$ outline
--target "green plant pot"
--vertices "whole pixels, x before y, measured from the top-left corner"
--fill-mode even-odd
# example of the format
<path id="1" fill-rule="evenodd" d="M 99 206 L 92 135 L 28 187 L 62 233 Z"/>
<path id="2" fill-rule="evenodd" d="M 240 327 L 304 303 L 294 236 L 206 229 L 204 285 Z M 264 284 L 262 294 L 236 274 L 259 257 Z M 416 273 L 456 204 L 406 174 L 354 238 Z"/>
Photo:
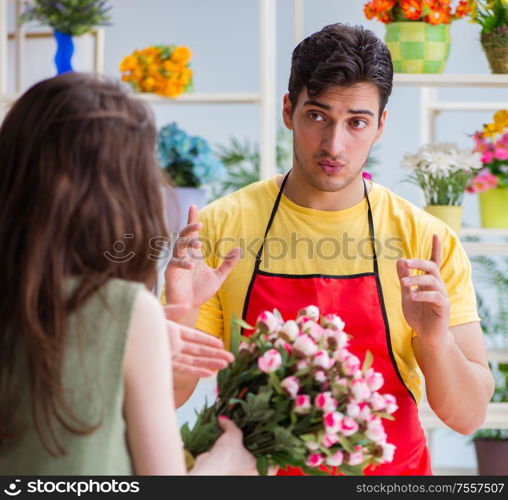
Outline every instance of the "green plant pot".
<path id="1" fill-rule="evenodd" d="M 385 42 L 389 49 L 391 54 L 395 72 L 402 73 L 443 73 L 450 51 L 450 24 L 433 25 L 423 22 L 394 22 L 386 24 Z"/>
<path id="2" fill-rule="evenodd" d="M 482 227 L 489 228 L 508 228 L 508 188 L 493 188 L 479 194 L 479 200 L 481 220 Z"/>
<path id="3" fill-rule="evenodd" d="M 462 220 L 462 206 L 440 205 L 431 205 L 425 207 L 424 210 L 429 213 L 440 219 L 448 225 L 458 235 L 460 235 L 460 232 Z"/>

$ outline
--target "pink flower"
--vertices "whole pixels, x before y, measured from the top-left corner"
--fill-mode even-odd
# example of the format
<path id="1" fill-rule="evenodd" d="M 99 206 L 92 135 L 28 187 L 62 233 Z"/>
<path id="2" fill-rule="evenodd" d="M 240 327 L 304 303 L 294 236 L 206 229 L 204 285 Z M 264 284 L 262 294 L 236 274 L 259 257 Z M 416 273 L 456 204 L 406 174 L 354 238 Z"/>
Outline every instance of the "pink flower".
<path id="1" fill-rule="evenodd" d="M 360 412 L 358 416 L 359 419 L 365 421 L 369 421 L 371 417 L 371 409 L 368 403 L 364 402 L 359 404 L 360 410 Z"/>
<path id="2" fill-rule="evenodd" d="M 384 397 L 380 394 L 376 392 L 374 393 L 373 393 L 370 399 L 370 403 L 374 411 L 380 411 L 386 408 L 386 402 Z"/>
<path id="3" fill-rule="evenodd" d="M 508 149 L 503 148 L 499 147 L 496 147 L 494 151 L 494 155 L 495 159 L 502 161 L 508 159 Z"/>
<path id="4" fill-rule="evenodd" d="M 268 311 L 263 311 L 258 317 L 256 323 L 256 328 L 260 331 L 269 335 L 276 333 L 281 329 L 282 323 L 281 319 L 274 314 Z"/>
<path id="5" fill-rule="evenodd" d="M 384 445 L 383 444 L 383 448 L 382 463 L 389 463 L 393 461 L 394 455 L 396 448 L 396 446 L 392 444 L 388 443 Z"/>
<path id="6" fill-rule="evenodd" d="M 339 331 L 343 331 L 345 324 L 340 317 L 334 314 L 328 314 L 324 316 L 322 326 L 325 328 L 334 330 Z"/>
<path id="7" fill-rule="evenodd" d="M 308 360 L 307 359 L 303 359 L 299 361 L 298 361 L 296 365 L 296 367 L 298 371 L 303 370 L 310 367 L 310 364 Z"/>
<path id="8" fill-rule="evenodd" d="M 317 323 L 313 321 L 307 321 L 302 327 L 302 331 L 307 334 L 309 335 L 317 342 L 320 340 L 324 333 L 324 331 L 322 327 Z"/>
<path id="9" fill-rule="evenodd" d="M 339 450 L 332 455 L 326 459 L 326 464 L 333 467 L 337 467 L 341 465 L 343 462 L 344 455 L 342 451 Z"/>
<path id="10" fill-rule="evenodd" d="M 318 350 L 318 345 L 306 334 L 298 336 L 293 345 L 295 353 L 305 357 L 309 357 L 314 355 Z"/>
<path id="11" fill-rule="evenodd" d="M 299 328 L 295 320 L 289 320 L 283 325 L 279 333 L 280 337 L 289 342 L 293 342 L 297 338 L 299 334 Z"/>
<path id="12" fill-rule="evenodd" d="M 348 465 L 358 465 L 362 463 L 363 463 L 364 459 L 363 453 L 362 446 L 358 445 L 354 447 L 355 451 L 349 455 Z"/>
<path id="13" fill-rule="evenodd" d="M 323 422 L 326 434 L 336 434 L 341 430 L 343 418 L 343 414 L 339 412 L 333 411 L 335 412 L 330 412 L 326 413 L 323 417 Z"/>
<path id="14" fill-rule="evenodd" d="M 294 406 L 294 412 L 298 414 L 305 414 L 310 412 L 311 408 L 311 397 L 308 395 L 306 395 L 301 394 L 296 396 Z"/>
<path id="15" fill-rule="evenodd" d="M 280 367 L 282 363 L 282 359 L 280 353 L 275 349 L 270 349 L 263 354 L 258 360 L 258 365 L 259 369 L 265 373 L 269 373 L 275 371 Z"/>
<path id="16" fill-rule="evenodd" d="M 371 392 L 366 382 L 362 379 L 358 379 L 352 381 L 350 385 L 351 391 L 355 400 L 360 402 L 369 399 L 371 395 Z"/>
<path id="17" fill-rule="evenodd" d="M 335 360 L 330 358 L 328 352 L 324 350 L 320 350 L 314 355 L 313 362 L 314 366 L 316 366 L 322 368 L 326 370 L 332 367 L 335 362 Z"/>
<path id="18" fill-rule="evenodd" d="M 481 160 L 483 164 L 491 164 L 494 158 L 494 153 L 491 151 L 484 151 L 482 156 Z"/>
<path id="19" fill-rule="evenodd" d="M 306 448 L 312 451 L 315 451 L 319 449 L 320 448 L 319 443 L 318 443 L 315 441 L 306 441 L 305 444 Z"/>
<path id="20" fill-rule="evenodd" d="M 365 432 L 365 436 L 369 439 L 379 444 L 385 443 L 387 436 L 380 418 L 376 417 L 372 417 L 370 421 L 368 422 L 366 431 Z"/>
<path id="21" fill-rule="evenodd" d="M 384 384 L 384 379 L 382 373 L 376 372 L 370 367 L 365 374 L 365 380 L 369 389 L 374 392 L 379 390 Z"/>
<path id="22" fill-rule="evenodd" d="M 318 382 L 323 383 L 327 381 L 327 378 L 325 372 L 321 370 L 319 370 L 315 372 L 314 379 Z"/>
<path id="23" fill-rule="evenodd" d="M 396 403 L 396 399 L 393 395 L 389 394 L 384 394 L 384 398 L 386 405 L 386 410 L 385 410 L 388 414 L 392 414 L 393 413 L 398 409 L 398 405 Z"/>
<path id="24" fill-rule="evenodd" d="M 338 403 L 332 396 L 330 392 L 323 392 L 318 394 L 315 398 L 315 407 L 324 412 L 330 412 L 334 411 L 337 407 Z"/>
<path id="25" fill-rule="evenodd" d="M 322 439 L 322 444 L 325 448 L 329 448 L 337 443 L 339 440 L 338 436 L 335 434 L 325 434 Z"/>
<path id="26" fill-rule="evenodd" d="M 359 426 L 358 424 L 353 418 L 349 417 L 344 417 L 346 418 L 342 419 L 339 431 L 345 436 L 349 436 L 354 434 L 359 430 Z"/>
<path id="27" fill-rule="evenodd" d="M 300 382 L 298 378 L 294 376 L 288 376 L 281 381 L 281 387 L 287 392 L 290 397 L 294 399 L 297 395 L 300 388 Z"/>
<path id="28" fill-rule="evenodd" d="M 342 363 L 342 367 L 346 375 L 353 376 L 360 368 L 360 360 L 354 355 L 345 349 L 339 349 L 334 352 L 334 358 Z"/>
<path id="29" fill-rule="evenodd" d="M 281 338 L 276 338 L 278 339 L 274 342 L 274 346 L 277 347 L 281 347 L 287 351 L 289 355 L 292 351 L 293 350 L 293 346 L 287 342 L 283 341 L 285 340 Z"/>
<path id="30" fill-rule="evenodd" d="M 348 346 L 349 341 L 349 337 L 345 332 L 331 329 L 325 329 L 324 332 L 329 346 L 334 349 L 341 349 Z"/>
<path id="31" fill-rule="evenodd" d="M 362 177 L 368 180 L 372 180 L 372 174 L 366 171 L 363 171 L 362 173 Z"/>
<path id="32" fill-rule="evenodd" d="M 347 406 L 346 408 L 346 412 L 347 416 L 354 418 L 358 417 L 360 413 L 360 407 L 358 403 L 354 402 L 350 402 Z"/>
<path id="33" fill-rule="evenodd" d="M 240 351 L 245 350 L 252 352 L 252 347 L 254 346 L 255 349 L 255 345 L 244 341 L 241 341 L 239 344 L 238 350 Z"/>
<path id="34" fill-rule="evenodd" d="M 306 461 L 306 465 L 310 467 L 317 467 L 321 465 L 324 461 L 324 459 L 323 455 L 317 453 L 313 453 L 308 456 L 308 457 Z"/>
<path id="35" fill-rule="evenodd" d="M 305 316 L 309 318 L 314 321 L 318 321 L 320 316 L 320 313 L 319 308 L 313 305 L 310 305 L 298 311 L 297 315 L 297 319 L 298 318 L 302 316 Z"/>

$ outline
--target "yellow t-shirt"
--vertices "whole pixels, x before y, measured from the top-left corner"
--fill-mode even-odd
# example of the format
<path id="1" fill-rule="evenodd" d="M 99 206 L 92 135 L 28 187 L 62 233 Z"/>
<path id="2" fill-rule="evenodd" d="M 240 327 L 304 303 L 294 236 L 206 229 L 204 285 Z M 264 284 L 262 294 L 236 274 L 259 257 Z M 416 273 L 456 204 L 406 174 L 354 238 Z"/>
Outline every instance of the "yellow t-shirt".
<path id="1" fill-rule="evenodd" d="M 440 237 L 442 248 L 441 274 L 447 288 L 451 304 L 450 327 L 479 320 L 476 305 L 476 298 L 471 279 L 471 265 L 458 237 L 441 221 L 376 183 L 372 183 L 369 195 L 373 216 L 380 277 L 390 329 L 393 352 L 400 372 L 407 386 L 419 402 L 421 395 L 421 375 L 410 343 L 415 333 L 406 322 L 401 309 L 401 291 L 395 262 L 400 258 L 430 259 L 433 233 Z M 283 195 L 264 247 L 260 270 L 284 274 L 313 274 L 346 275 L 373 271 L 372 248 L 369 237 L 366 199 L 347 209 L 336 211 L 322 211 L 299 206 Z M 234 246 L 241 246 L 244 255 L 214 297 L 201 307 L 196 328 L 221 338 L 229 347 L 231 315 L 241 318 L 247 290 L 252 275 L 256 254 L 263 240 L 263 236 L 279 189 L 275 177 L 255 183 L 212 203 L 200 211 L 199 217 L 204 227 L 200 234 L 206 263 L 215 269 Z M 340 315 L 340 305 L 335 312 Z"/>

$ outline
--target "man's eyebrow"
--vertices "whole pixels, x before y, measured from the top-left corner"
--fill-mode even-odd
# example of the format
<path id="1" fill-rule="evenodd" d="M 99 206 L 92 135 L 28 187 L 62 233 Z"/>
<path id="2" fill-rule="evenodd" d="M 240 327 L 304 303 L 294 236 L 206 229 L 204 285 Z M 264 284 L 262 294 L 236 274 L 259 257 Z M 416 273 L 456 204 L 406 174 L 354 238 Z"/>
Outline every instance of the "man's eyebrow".
<path id="1" fill-rule="evenodd" d="M 315 100 L 306 100 L 303 105 L 304 106 L 314 106 L 319 107 L 328 111 L 332 110 L 332 106 L 323 103 Z M 374 117 L 374 113 L 372 111 L 368 110 L 358 109 L 359 110 L 349 109 L 347 111 L 348 114 L 366 114 L 371 116 Z"/>
<path id="2" fill-rule="evenodd" d="M 363 110 L 361 109 L 357 110 L 349 109 L 347 112 L 347 113 L 352 114 L 366 114 L 371 116 L 374 117 L 374 113 L 372 111 L 368 110 Z"/>
<path id="3" fill-rule="evenodd" d="M 303 106 L 315 106 L 329 111 L 333 108 L 331 106 L 320 102 L 315 100 L 308 100 L 304 102 Z"/>

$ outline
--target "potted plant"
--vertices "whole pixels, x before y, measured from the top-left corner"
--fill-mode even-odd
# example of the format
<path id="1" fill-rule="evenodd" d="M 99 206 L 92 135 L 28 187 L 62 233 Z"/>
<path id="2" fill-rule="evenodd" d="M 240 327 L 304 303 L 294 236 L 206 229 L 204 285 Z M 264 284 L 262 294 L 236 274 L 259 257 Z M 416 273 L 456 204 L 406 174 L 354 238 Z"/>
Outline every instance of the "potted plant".
<path id="1" fill-rule="evenodd" d="M 192 90 L 192 71 L 189 63 L 192 53 L 188 47 L 172 45 L 156 45 L 140 50 L 136 50 L 121 61 L 119 68 L 122 74 L 122 80 L 130 84 L 136 92 L 144 92 L 153 93 L 167 97 L 173 98 Z"/>
<path id="2" fill-rule="evenodd" d="M 459 149 L 457 145 L 453 143 L 424 144 L 415 154 L 406 153 L 400 165 L 412 171 L 406 180 L 420 187 L 424 195 L 426 205 L 423 209 L 446 222 L 459 235 L 462 217 L 462 203 L 465 190 L 471 179 L 481 167 L 480 154 L 469 149 Z"/>
<path id="3" fill-rule="evenodd" d="M 480 211 L 482 226 L 490 228 L 508 228 L 508 110 L 500 110 L 494 114 L 493 122 L 485 125 L 482 131 L 474 133 L 475 151 L 480 152 L 483 167 L 467 188 L 467 192 L 479 194 Z"/>
<path id="4" fill-rule="evenodd" d="M 107 5 L 107 0 L 30 0 L 21 16 L 21 21 L 26 22 L 35 20 L 44 25 L 50 26 L 53 30 L 57 46 L 55 57 L 55 63 L 58 74 L 73 71 L 72 62 L 72 57 L 74 50 L 73 37 L 82 35 L 91 32 L 96 27 L 109 25 L 110 18 L 109 11 L 112 8 Z"/>
<path id="5" fill-rule="evenodd" d="M 207 203 L 207 191 L 204 189 L 205 185 L 218 181 L 223 176 L 224 168 L 221 162 L 213 153 L 206 140 L 197 136 L 190 136 L 174 122 L 163 127 L 158 134 L 157 152 L 160 163 L 163 169 L 170 178 L 176 188 L 175 192 L 181 212 L 178 224 L 181 229 L 186 223 L 188 207 L 193 204 L 201 208 Z M 166 196 L 172 196 L 172 191 L 167 190 Z"/>
<path id="6" fill-rule="evenodd" d="M 472 257 L 476 269 L 482 273 L 482 281 L 488 285 L 491 290 L 495 290 L 497 297 L 497 310 L 495 315 L 487 305 L 478 294 L 479 313 L 482 320 L 481 324 L 485 337 L 487 345 L 508 348 L 508 258 L 505 259 L 503 268 L 489 256 Z M 473 436 L 478 465 L 478 475 L 508 475 L 508 429 L 480 429 Z M 496 383 L 492 402 L 503 402 L 508 403 L 508 363 L 490 362 L 491 369 Z"/>
<path id="7" fill-rule="evenodd" d="M 504 74 L 508 73 L 508 0 L 468 0 L 471 8 L 470 15 L 471 21 L 481 26 L 480 42 L 485 53 L 492 73 L 499 73 Z"/>
<path id="8" fill-rule="evenodd" d="M 469 12 L 470 8 L 466 0 L 461 0 L 453 11 L 449 0 L 371 0 L 364 5 L 364 12 L 367 19 L 375 19 L 383 22 L 386 26 L 385 42 L 391 53 L 395 72 L 404 73 L 443 73 L 450 52 L 450 23 L 454 20 L 465 17 Z"/>

